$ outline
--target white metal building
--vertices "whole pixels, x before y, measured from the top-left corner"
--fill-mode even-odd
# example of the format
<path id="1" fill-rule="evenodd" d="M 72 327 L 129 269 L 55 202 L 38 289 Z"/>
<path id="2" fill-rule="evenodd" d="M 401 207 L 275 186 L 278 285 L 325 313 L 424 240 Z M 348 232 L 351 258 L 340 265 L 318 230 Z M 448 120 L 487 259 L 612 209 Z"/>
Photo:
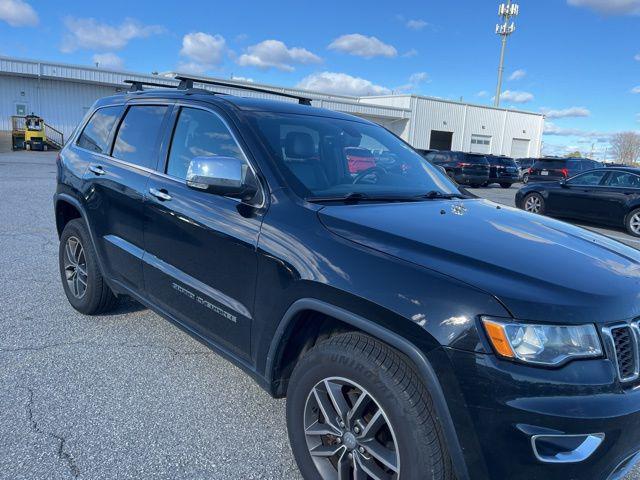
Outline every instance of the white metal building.
<path id="1" fill-rule="evenodd" d="M 252 83 L 251 85 L 276 91 L 302 95 L 313 99 L 312 105 L 357 115 L 383 125 L 400 136 L 417 149 L 457 150 L 510 155 L 516 158 L 540 155 L 544 122 L 543 114 L 490 107 L 408 94 L 360 97 L 345 96 Z M 174 85 L 178 82 L 169 77 L 108 70 L 82 66 L 20 59 L 0 56 L 0 131 L 11 129 L 11 115 L 25 115 L 32 112 L 43 117 L 47 123 L 69 135 L 95 100 L 125 90 L 124 80 L 131 79 Z M 269 96 L 264 94 L 206 85 L 209 90 L 248 96 Z M 235 84 L 242 86 L 245 82 L 233 80 Z"/>

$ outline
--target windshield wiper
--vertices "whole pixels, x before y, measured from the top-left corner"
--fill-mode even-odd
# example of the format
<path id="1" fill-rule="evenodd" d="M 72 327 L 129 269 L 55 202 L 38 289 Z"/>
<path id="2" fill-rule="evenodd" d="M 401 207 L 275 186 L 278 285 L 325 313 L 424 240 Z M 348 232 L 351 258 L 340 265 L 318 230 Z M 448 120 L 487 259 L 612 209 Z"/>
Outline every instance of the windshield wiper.
<path id="1" fill-rule="evenodd" d="M 305 198 L 309 202 L 333 202 L 356 203 L 361 201 L 382 202 L 406 202 L 417 201 L 421 199 L 421 197 L 402 195 L 372 195 L 356 192 L 352 192 L 345 195 L 339 196 L 314 196 Z"/>
<path id="2" fill-rule="evenodd" d="M 458 193 L 445 193 L 438 191 L 433 190 L 421 195 L 420 195 L 415 198 L 430 199 L 455 199 L 453 198 L 461 199 L 468 198 L 462 194 Z"/>

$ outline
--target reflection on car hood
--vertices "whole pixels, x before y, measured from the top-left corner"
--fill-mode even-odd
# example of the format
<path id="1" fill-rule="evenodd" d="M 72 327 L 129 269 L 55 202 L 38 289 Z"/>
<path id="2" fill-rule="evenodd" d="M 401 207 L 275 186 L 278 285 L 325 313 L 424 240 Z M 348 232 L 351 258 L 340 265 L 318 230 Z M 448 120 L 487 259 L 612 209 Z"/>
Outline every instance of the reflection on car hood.
<path id="1" fill-rule="evenodd" d="M 436 200 L 414 203 L 327 206 L 319 212 L 320 219 L 329 230 L 347 239 L 456 278 L 496 296 L 517 319 L 577 323 L 625 320 L 640 315 L 640 252 L 608 238 L 569 224 L 478 199 L 465 200 Z"/>

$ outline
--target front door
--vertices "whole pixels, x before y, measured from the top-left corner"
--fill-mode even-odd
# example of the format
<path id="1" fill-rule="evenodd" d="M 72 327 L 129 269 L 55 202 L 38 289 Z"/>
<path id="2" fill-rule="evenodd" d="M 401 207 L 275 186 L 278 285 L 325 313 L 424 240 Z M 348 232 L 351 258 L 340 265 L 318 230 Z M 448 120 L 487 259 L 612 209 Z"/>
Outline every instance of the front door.
<path id="1" fill-rule="evenodd" d="M 604 170 L 594 170 L 574 177 L 568 180 L 561 188 L 549 189 L 548 212 L 573 218 L 579 218 L 596 221 L 600 221 L 606 213 L 603 207 L 603 199 L 601 193 L 602 188 L 601 184 L 607 172 Z"/>
<path id="2" fill-rule="evenodd" d="M 190 188 L 185 181 L 190 162 L 195 156 L 233 156 L 246 162 L 248 172 L 250 167 L 246 158 L 226 123 L 219 114 L 206 109 L 182 107 L 177 116 L 174 132 L 167 155 L 166 167 L 159 172 L 151 175 L 145 206 L 146 210 L 144 276 L 148 298 L 189 328 L 212 340 L 241 357 L 247 357 L 250 352 L 250 336 L 254 294 L 257 272 L 257 243 L 262 220 L 262 211 L 233 199 Z"/>

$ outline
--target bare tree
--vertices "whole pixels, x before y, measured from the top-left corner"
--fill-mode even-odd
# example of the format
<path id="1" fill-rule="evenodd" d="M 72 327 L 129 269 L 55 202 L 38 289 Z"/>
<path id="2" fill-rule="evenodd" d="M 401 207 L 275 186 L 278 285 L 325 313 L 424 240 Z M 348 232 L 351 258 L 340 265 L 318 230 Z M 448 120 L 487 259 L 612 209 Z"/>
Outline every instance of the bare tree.
<path id="1" fill-rule="evenodd" d="M 633 132 L 622 132 L 613 135 L 610 141 L 612 151 L 620 162 L 629 165 L 635 163 L 640 159 L 640 134 Z"/>

